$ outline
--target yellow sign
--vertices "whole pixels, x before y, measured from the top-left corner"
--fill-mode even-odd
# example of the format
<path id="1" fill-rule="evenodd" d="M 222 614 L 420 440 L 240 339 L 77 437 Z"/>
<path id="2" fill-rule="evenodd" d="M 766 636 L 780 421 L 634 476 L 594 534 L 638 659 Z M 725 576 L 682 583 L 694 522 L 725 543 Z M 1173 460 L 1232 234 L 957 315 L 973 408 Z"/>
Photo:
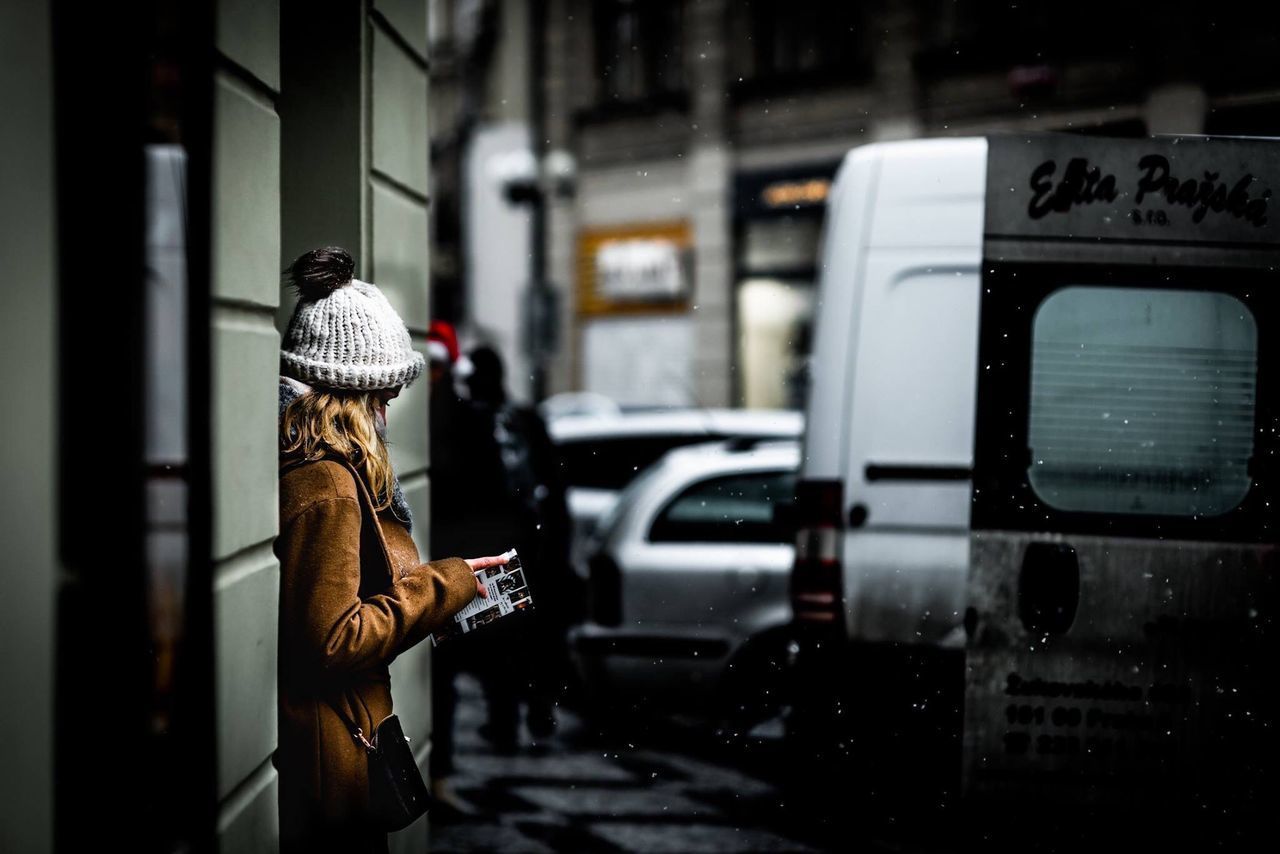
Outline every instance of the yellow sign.
<path id="1" fill-rule="evenodd" d="M 829 193 L 831 180 L 818 178 L 800 181 L 781 181 L 766 186 L 762 192 L 762 198 L 768 207 L 793 207 L 799 205 L 814 205 L 824 203 Z"/>
<path id="2" fill-rule="evenodd" d="M 692 233 L 687 221 L 673 221 L 581 230 L 578 240 L 577 275 L 577 308 L 580 316 L 684 312 L 687 308 L 691 289 L 684 260 L 692 246 Z"/>

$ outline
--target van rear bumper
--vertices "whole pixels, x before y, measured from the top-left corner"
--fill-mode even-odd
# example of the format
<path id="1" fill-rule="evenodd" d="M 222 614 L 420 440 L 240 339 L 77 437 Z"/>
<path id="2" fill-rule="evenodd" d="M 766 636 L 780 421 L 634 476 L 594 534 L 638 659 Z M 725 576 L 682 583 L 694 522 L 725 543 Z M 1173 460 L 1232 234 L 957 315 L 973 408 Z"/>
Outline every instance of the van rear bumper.
<path id="1" fill-rule="evenodd" d="M 799 648 L 794 660 L 793 703 L 788 728 L 802 752 L 816 750 L 829 757 L 834 753 L 865 754 L 867 750 L 933 755 L 958 775 L 964 689 L 964 649 L 953 645 L 881 643 L 849 640 L 836 632 L 816 630 L 812 626 L 797 625 L 792 628 Z"/>

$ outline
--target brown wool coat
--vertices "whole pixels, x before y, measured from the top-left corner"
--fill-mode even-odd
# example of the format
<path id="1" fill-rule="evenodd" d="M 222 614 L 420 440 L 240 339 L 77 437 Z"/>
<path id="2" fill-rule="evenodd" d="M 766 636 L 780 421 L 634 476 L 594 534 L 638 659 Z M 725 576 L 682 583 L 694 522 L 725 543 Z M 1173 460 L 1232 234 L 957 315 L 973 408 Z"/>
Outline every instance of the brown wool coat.
<path id="1" fill-rule="evenodd" d="M 279 777 L 282 850 L 340 849 L 345 853 L 386 850 L 386 836 L 362 826 L 361 817 L 367 801 L 367 760 L 363 749 L 324 697 L 336 702 L 367 736 L 393 710 L 388 665 L 397 655 L 420 641 L 469 602 L 477 594 L 473 574 L 460 557 L 422 564 L 407 529 L 386 512 L 375 516 L 365 485 L 344 461 L 324 460 L 282 469 L 280 481 L 280 532 L 274 547 L 281 566 L 278 685 L 279 746 L 274 758 Z"/>

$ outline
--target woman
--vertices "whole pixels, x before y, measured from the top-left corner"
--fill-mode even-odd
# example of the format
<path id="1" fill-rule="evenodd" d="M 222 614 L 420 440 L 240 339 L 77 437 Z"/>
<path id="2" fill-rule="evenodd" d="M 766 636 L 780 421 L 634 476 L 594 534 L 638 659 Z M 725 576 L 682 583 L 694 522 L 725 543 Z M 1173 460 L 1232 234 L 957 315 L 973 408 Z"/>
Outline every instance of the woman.
<path id="1" fill-rule="evenodd" d="M 411 536 L 412 517 L 389 463 L 385 439 L 385 408 L 423 369 L 423 357 L 412 349 L 404 323 L 376 287 L 352 278 L 353 260 L 342 249 L 326 248 L 305 253 L 289 269 L 300 299 L 283 341 L 280 398 L 280 532 L 274 547 L 281 566 L 279 629 L 278 754 L 282 851 L 340 850 L 347 853 L 387 850 L 387 836 L 367 822 L 367 756 L 361 743 L 392 710 L 388 664 L 399 654 L 419 642 L 483 591 L 472 573 L 505 562 L 505 558 L 447 559 L 422 564 Z"/>

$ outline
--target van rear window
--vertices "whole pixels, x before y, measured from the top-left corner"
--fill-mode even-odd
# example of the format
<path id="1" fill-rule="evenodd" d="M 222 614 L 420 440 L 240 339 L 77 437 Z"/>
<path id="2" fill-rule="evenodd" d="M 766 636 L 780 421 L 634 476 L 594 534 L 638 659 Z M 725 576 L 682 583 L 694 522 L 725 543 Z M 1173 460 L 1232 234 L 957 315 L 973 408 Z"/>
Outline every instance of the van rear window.
<path id="1" fill-rule="evenodd" d="M 1030 403 L 1028 411 L 1029 481 L 1038 498 L 1058 510 L 1179 516 L 1217 516 L 1231 511 L 1244 499 L 1250 487 L 1249 458 L 1253 455 L 1259 330 L 1249 307 L 1232 295 L 1205 291 L 1069 286 L 1051 294 L 1040 306 L 1033 321 Z"/>

